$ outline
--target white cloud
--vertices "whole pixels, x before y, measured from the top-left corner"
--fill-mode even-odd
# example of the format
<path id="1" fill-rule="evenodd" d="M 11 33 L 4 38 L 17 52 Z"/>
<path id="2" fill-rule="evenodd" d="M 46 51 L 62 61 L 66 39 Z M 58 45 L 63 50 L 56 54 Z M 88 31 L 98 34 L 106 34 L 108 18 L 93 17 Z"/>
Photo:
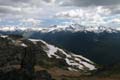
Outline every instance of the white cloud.
<path id="1" fill-rule="evenodd" d="M 52 19 L 54 15 L 58 18 L 62 18 L 64 19 L 68 18 L 80 23 L 85 24 L 103 24 L 108 23 L 105 21 L 106 17 L 111 17 L 111 13 L 113 17 L 113 15 L 120 14 L 120 10 L 119 6 L 116 5 L 116 8 L 115 5 L 115 4 L 119 4 L 120 0 L 86 0 L 0 0 L 0 18 L 5 19 L 20 19 L 24 20 L 21 22 L 26 22 L 26 24 L 30 23 L 34 25 L 40 24 L 41 23 L 39 19 Z M 114 20 L 114 22 L 119 22 L 118 20 Z M 114 6 L 112 5 L 114 2 Z M 68 21 L 68 23 L 72 23 L 70 22 Z M 48 23 L 50 23 L 49 21 Z M 51 23 L 53 23 L 52 21 Z M 56 23 L 57 25 L 57 22 Z"/>
<path id="2" fill-rule="evenodd" d="M 110 9 L 105 8 L 101 6 L 97 6 L 99 7 L 92 8 L 94 7 L 88 8 L 74 9 L 67 11 L 60 12 L 55 15 L 55 17 L 64 18 L 69 18 L 75 20 L 76 20 L 81 23 L 84 24 L 88 24 L 86 23 L 91 24 L 99 24 L 97 25 L 102 24 L 106 23 L 105 22 L 104 19 L 105 17 L 110 15 L 111 13 Z"/>
<path id="3" fill-rule="evenodd" d="M 120 23 L 120 18 L 114 18 L 116 19 L 112 19 L 111 22 L 113 22 Z"/>
<path id="4" fill-rule="evenodd" d="M 64 2 L 60 5 L 65 6 L 81 6 L 79 7 L 83 6 L 85 7 L 88 6 L 109 6 L 120 5 L 120 0 L 59 0 Z"/>
<path id="5" fill-rule="evenodd" d="M 32 18 L 28 18 L 26 19 L 22 19 L 21 22 L 25 23 L 27 25 L 32 24 L 30 25 L 35 27 L 36 25 L 36 28 L 38 24 L 39 26 L 42 22 L 43 21 L 36 19 Z"/>
<path id="6" fill-rule="evenodd" d="M 91 7 L 93 8 L 85 8 L 75 9 L 67 11 L 60 12 L 55 15 L 57 17 L 61 17 L 72 18 L 76 18 L 89 17 L 93 17 L 97 15 L 108 15 L 112 12 L 110 10 L 101 6 L 99 6 L 95 8 Z"/>
<path id="7" fill-rule="evenodd" d="M 16 13 L 21 12 L 21 8 L 17 7 L 8 6 L 0 5 L 0 12 L 5 14 L 8 13 L 8 14 L 12 12 L 12 14 Z"/>
<path id="8" fill-rule="evenodd" d="M 55 3 L 56 0 L 42 0 L 48 3 Z"/>

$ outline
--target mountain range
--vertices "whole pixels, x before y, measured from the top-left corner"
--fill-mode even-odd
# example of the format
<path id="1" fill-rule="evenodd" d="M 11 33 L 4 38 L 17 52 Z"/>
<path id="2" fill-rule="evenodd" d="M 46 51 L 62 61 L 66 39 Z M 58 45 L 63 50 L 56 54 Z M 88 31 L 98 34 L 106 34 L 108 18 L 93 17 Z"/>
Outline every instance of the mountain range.
<path id="1" fill-rule="evenodd" d="M 115 32 L 120 31 L 120 28 L 119 27 L 115 27 L 101 26 L 103 25 L 99 26 L 101 25 L 97 26 L 85 26 L 78 24 L 72 24 L 68 25 L 55 25 L 48 27 L 20 27 L 10 26 L 6 26 L 0 27 L 0 31 L 22 31 L 20 32 L 25 31 L 33 31 L 45 33 L 52 32 L 53 33 L 63 31 L 67 32 L 68 31 L 75 33 L 73 32 L 84 32 L 82 31 L 86 32 L 89 31 L 90 32 L 94 32 L 98 33 L 106 31 L 109 32 Z"/>
<path id="2" fill-rule="evenodd" d="M 33 28 L 21 27 L 1 27 L 0 29 L 0 33 L 3 34 L 12 34 L 23 35 L 25 39 L 26 38 L 41 39 L 55 45 L 65 49 L 69 51 L 73 52 L 79 55 L 82 55 L 101 65 L 110 66 L 108 65 L 119 63 L 120 59 L 120 53 L 119 55 L 120 49 L 119 50 L 120 44 L 120 31 L 119 27 L 114 27 L 98 26 L 85 26 L 78 24 L 73 24 L 71 25 L 66 25 L 62 26 L 56 25 L 49 27 L 43 28 L 31 27 Z"/>
<path id="3" fill-rule="evenodd" d="M 35 78 L 46 80 L 65 80 L 78 80 L 82 79 L 89 80 L 115 80 L 113 79 L 119 80 L 119 68 L 120 64 L 119 61 L 120 61 L 119 57 L 120 57 L 119 53 L 120 41 L 119 43 L 120 37 L 120 33 L 118 29 L 114 29 L 103 27 L 97 29 L 100 31 L 98 31 L 94 29 L 93 30 L 81 29 L 77 31 L 77 27 L 74 26 L 75 29 L 72 28 L 72 30 L 68 29 L 68 27 L 60 29 L 60 27 L 52 26 L 54 27 L 40 30 L 36 28 L 36 30 L 32 28 L 31 29 L 25 28 L 19 28 L 7 29 L 10 27 L 2 28 L 1 27 L 0 34 L 1 32 L 0 39 L 0 79 L 3 80 L 23 80 Z M 55 30 L 51 28 L 56 28 Z M 25 75 L 27 76 L 23 76 L 23 74 Z"/>

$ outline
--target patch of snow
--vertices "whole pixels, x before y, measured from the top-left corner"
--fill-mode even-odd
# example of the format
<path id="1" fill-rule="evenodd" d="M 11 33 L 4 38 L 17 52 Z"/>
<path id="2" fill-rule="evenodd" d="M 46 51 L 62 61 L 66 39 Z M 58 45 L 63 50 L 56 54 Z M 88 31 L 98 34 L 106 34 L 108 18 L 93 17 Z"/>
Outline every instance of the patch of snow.
<path id="1" fill-rule="evenodd" d="M 83 70 L 84 66 L 74 61 L 75 62 L 72 62 L 67 58 L 65 59 L 67 64 L 73 67 L 75 67 L 79 69 Z"/>
<path id="2" fill-rule="evenodd" d="M 48 53 L 48 57 L 52 58 L 50 57 L 55 56 L 57 57 L 55 58 L 61 58 L 54 53 L 57 52 L 58 49 L 60 51 L 68 57 L 72 57 L 66 53 L 66 52 L 59 48 L 54 46 L 55 45 L 51 45 L 42 40 L 38 39 L 29 39 L 30 41 L 35 42 L 40 41 L 46 45 L 48 49 L 48 50 L 45 51 Z"/>
<path id="3" fill-rule="evenodd" d="M 38 40 L 39 41 L 41 40 L 33 39 L 28 39 L 34 43 L 32 44 L 37 44 Z"/>
<path id="4" fill-rule="evenodd" d="M 46 43 L 45 41 L 41 40 L 33 39 L 29 39 L 30 41 L 35 42 L 40 41 L 46 45 L 48 49 L 49 50 L 45 50 L 49 58 L 52 58 L 50 57 L 54 56 L 57 58 L 61 58 L 54 53 L 57 52 L 58 48 L 52 45 Z"/>
<path id="5" fill-rule="evenodd" d="M 82 64 L 88 68 L 90 69 L 88 70 L 95 70 L 96 69 L 94 65 L 84 61 L 82 61 L 78 58 L 75 58 L 75 60 L 79 61 L 80 64 Z"/>
<path id="6" fill-rule="evenodd" d="M 72 67 L 67 68 L 70 70 L 74 70 L 75 71 L 77 69 L 83 70 L 86 66 L 89 70 L 93 70 L 96 69 L 93 62 L 86 58 L 82 56 L 71 53 L 67 54 L 69 53 L 67 53 L 63 50 L 59 48 L 54 46 L 54 45 L 49 44 L 42 40 L 34 39 L 28 39 L 34 43 L 35 42 L 40 41 L 47 46 L 43 47 L 48 49 L 44 49 L 47 54 L 49 58 L 53 58 L 51 57 L 54 56 L 57 58 L 61 58 L 59 55 L 55 54 L 57 51 L 61 51 L 63 53 L 60 53 L 66 55 L 66 56 L 65 60 L 68 65 Z"/>
<path id="7" fill-rule="evenodd" d="M 71 71 L 77 71 L 79 70 L 69 67 L 68 66 L 68 70 Z"/>
<path id="8" fill-rule="evenodd" d="M 42 40 L 39 41 L 44 42 L 42 43 L 46 44 L 47 48 L 48 46 L 49 51 L 48 52 L 48 56 L 51 57 L 53 55 L 59 57 L 54 53 L 57 52 L 59 50 L 60 51 L 65 55 L 67 56 L 65 57 L 72 57 L 66 53 L 66 52 L 59 48 L 54 46 L 55 45 L 51 45 Z"/>
<path id="9" fill-rule="evenodd" d="M 87 66 L 86 67 L 90 69 L 88 70 L 95 70 L 96 69 L 95 66 L 86 62 L 82 61 L 81 63 L 85 65 L 83 66 Z"/>
<path id="10" fill-rule="evenodd" d="M 61 58 L 54 53 L 57 52 L 58 48 L 54 46 L 47 44 L 45 45 L 47 46 L 49 50 L 45 52 L 49 53 L 47 54 L 49 58 L 50 57 L 51 59 L 52 55 L 56 56 L 56 58 Z"/>
<path id="11" fill-rule="evenodd" d="M 22 42 L 21 46 L 26 47 L 27 47 L 27 45 L 23 43 Z"/>
<path id="12" fill-rule="evenodd" d="M 41 41 L 42 40 L 36 39 L 29 39 L 30 41 L 35 42 Z"/>
<path id="13" fill-rule="evenodd" d="M 71 58 L 71 55 L 67 54 L 66 52 L 59 48 L 57 49 L 60 51 L 65 55 L 67 55 L 65 56 Z"/>
<path id="14" fill-rule="evenodd" d="M 91 62 L 89 63 L 94 63 L 92 61 L 80 55 L 77 55 L 72 53 L 72 56 L 77 57 L 78 57 L 85 60 L 86 61 Z"/>
<path id="15" fill-rule="evenodd" d="M 1 27 L 0 30 L 3 31 L 15 31 L 16 29 L 17 28 L 13 26 L 7 27 L 9 26 L 4 26 L 6 27 Z"/>
<path id="16" fill-rule="evenodd" d="M 6 35 L 1 35 L 0 37 L 5 38 L 9 37 Z"/>

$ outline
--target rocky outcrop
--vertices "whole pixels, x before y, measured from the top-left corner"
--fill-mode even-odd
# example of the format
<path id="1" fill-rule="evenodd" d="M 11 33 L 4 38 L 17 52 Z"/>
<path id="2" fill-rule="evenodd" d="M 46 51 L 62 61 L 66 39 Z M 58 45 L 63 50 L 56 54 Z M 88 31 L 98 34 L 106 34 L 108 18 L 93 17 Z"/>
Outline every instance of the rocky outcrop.
<path id="1" fill-rule="evenodd" d="M 0 73 L 0 80 L 52 80 L 52 78 L 50 74 L 46 71 L 43 71 L 35 72 L 34 68 L 36 61 L 35 57 L 37 49 L 34 45 L 34 47 L 32 47 L 32 44 L 28 46 L 22 45 L 21 46 L 23 47 L 18 46 L 22 43 L 17 44 L 19 43 L 16 44 L 18 45 L 14 45 L 10 42 L 13 41 L 11 42 L 16 42 L 14 40 L 15 40 L 17 41 L 17 39 L 23 39 L 19 37 L 19 38 L 17 37 L 16 39 L 16 36 L 10 36 L 14 38 L 12 41 L 11 38 L 6 39 L 4 38 L 0 38 L 3 43 L 1 43 L 2 45 L 0 47 L 0 57 L 3 56 L 3 60 L 2 58 L 0 59 L 4 62 L 1 62 Z M 21 67 L 17 67 L 18 63 L 20 66 Z M 5 48 L 6 50 L 6 51 L 4 50 Z M 18 60 L 16 59 L 19 58 Z M 20 42 L 19 40 L 18 42 Z M 6 60 L 7 58 L 7 62 Z M 14 63 L 14 67 L 13 65 Z"/>
<path id="2" fill-rule="evenodd" d="M 56 74 L 50 71 L 53 69 L 58 69 L 58 71 L 60 71 L 60 75 L 60 76 L 65 75 L 68 73 L 71 73 L 71 71 L 80 73 L 80 75 L 83 73 L 88 73 L 92 71 L 92 70 L 96 70 L 96 68 L 93 62 L 88 59 L 84 57 L 79 55 L 75 55 L 74 53 L 59 48 L 53 45 L 49 44 L 42 40 L 30 39 L 25 39 L 21 36 L 12 35 L 8 36 L 0 36 L 0 73 L 0 80 L 36 80 L 34 79 L 41 80 L 53 80 L 51 74 Z M 34 67 L 38 67 L 37 69 Z M 59 72 L 57 72 L 58 75 L 59 73 Z M 44 69 L 39 69 L 42 68 Z"/>

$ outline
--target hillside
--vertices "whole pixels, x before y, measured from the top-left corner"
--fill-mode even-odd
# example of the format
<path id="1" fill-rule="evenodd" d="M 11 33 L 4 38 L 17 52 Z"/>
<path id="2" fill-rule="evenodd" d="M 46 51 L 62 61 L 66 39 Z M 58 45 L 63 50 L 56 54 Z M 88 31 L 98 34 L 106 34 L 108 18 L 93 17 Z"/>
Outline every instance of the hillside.
<path id="1" fill-rule="evenodd" d="M 82 75 L 90 75 L 92 71 L 96 70 L 97 68 L 95 64 L 96 63 L 94 63 L 88 59 L 83 57 L 84 56 L 77 55 L 68 51 L 64 50 L 47 43 L 46 42 L 42 40 L 30 39 L 26 39 L 21 36 L 11 35 L 1 35 L 0 38 L 0 67 L 1 75 L 10 73 L 10 75 L 12 70 L 14 74 L 16 71 L 17 70 L 15 69 L 20 70 L 19 76 L 21 72 L 21 71 L 25 72 L 27 76 L 28 74 L 31 79 L 30 75 L 32 76 L 33 74 L 38 72 L 39 73 L 38 71 L 43 71 L 46 75 L 46 72 L 42 70 L 44 70 L 48 71 L 53 77 L 68 76 L 78 77 Z M 0 79 L 1 79 L 5 76 L 1 76 L 1 77 Z"/>

